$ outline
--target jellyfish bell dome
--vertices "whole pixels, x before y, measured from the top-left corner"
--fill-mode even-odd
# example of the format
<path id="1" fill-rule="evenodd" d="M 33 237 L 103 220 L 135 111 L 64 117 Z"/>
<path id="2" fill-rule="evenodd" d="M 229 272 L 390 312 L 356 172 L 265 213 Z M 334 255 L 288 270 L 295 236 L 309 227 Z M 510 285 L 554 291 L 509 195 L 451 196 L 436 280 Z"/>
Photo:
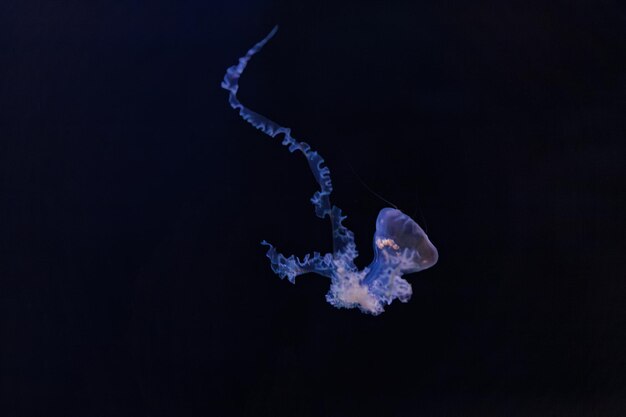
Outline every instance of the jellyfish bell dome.
<path id="1" fill-rule="evenodd" d="M 385 208 L 380 211 L 376 221 L 376 230 L 374 237 L 375 262 L 392 263 L 401 257 L 404 261 L 401 267 L 403 273 L 417 272 L 431 267 L 438 261 L 438 251 L 430 241 L 427 235 L 423 230 L 412 218 L 395 208 Z"/>

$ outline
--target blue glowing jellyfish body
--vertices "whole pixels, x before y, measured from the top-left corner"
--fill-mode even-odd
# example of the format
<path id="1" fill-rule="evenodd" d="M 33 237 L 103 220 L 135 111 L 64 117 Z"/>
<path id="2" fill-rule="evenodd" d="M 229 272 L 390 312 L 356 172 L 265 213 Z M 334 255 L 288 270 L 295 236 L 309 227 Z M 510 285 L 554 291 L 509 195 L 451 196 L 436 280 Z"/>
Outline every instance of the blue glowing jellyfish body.
<path id="1" fill-rule="evenodd" d="M 333 252 L 322 255 L 317 252 L 306 255 L 301 259 L 293 255 L 286 257 L 264 240 L 262 244 L 268 246 L 267 256 L 270 260 L 272 270 L 282 278 L 286 278 L 293 283 L 299 274 L 316 273 L 331 279 L 331 286 L 326 298 L 328 302 L 339 308 L 358 308 L 364 312 L 376 315 L 384 311 L 383 307 L 396 299 L 406 303 L 412 295 L 411 285 L 402 278 L 403 274 L 421 271 L 432 266 L 437 262 L 438 254 L 436 249 L 420 226 L 408 216 L 395 208 L 383 208 L 378 215 L 374 237 L 374 261 L 360 272 L 353 261 L 358 255 L 354 239 L 354 233 L 342 224 L 345 219 L 340 208 L 331 204 L 329 198 L 333 189 L 329 169 L 325 167 L 323 158 L 306 143 L 297 140 L 291 136 L 291 130 L 276 123 L 242 105 L 237 98 L 238 81 L 251 57 L 261 49 L 277 31 L 276 26 L 265 38 L 252 47 L 238 63 L 228 69 L 221 86 L 229 92 L 229 104 L 237 110 L 242 118 L 271 137 L 283 135 L 282 143 L 292 152 L 299 151 L 306 157 L 310 168 L 320 188 L 311 199 L 317 216 L 322 218 L 329 217 L 332 225 L 333 241 Z"/>

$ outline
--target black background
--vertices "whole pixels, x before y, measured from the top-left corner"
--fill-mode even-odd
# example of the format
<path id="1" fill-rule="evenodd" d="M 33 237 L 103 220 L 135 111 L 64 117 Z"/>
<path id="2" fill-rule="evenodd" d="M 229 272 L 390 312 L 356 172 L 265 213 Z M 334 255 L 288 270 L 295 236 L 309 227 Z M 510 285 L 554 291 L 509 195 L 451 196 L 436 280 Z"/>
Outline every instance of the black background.
<path id="1" fill-rule="evenodd" d="M 0 416 L 626 416 L 624 159 L 626 132 L 626 7 L 617 0 L 575 1 L 345 2 L 323 1 L 3 1 L 0 5 Z M 266 239 L 288 254 L 330 250 L 329 224 L 315 217 L 308 200 L 316 188 L 304 161 L 242 121 L 227 103 L 227 93 L 219 87 L 224 71 L 277 23 L 281 30 L 242 76 L 239 98 L 244 104 L 292 128 L 296 138 L 309 142 L 325 157 L 334 179 L 333 202 L 343 208 L 360 250 L 359 266 L 369 263 L 375 216 L 385 205 L 363 186 L 359 179 L 422 223 L 441 255 L 433 269 L 408 277 L 415 293 L 409 304 L 394 303 L 378 318 L 326 304 L 327 279 L 303 275 L 294 286 L 272 274 L 259 241 Z"/>

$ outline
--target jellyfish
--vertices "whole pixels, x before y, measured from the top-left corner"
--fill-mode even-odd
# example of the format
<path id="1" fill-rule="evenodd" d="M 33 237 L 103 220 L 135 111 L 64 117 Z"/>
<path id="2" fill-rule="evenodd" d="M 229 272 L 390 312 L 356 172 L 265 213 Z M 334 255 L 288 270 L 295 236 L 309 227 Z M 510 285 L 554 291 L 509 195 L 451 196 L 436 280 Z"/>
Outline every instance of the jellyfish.
<path id="1" fill-rule="evenodd" d="M 282 136 L 282 143 L 292 153 L 299 152 L 305 157 L 319 188 L 311 198 L 317 217 L 329 218 L 332 228 L 332 252 L 323 254 L 316 252 L 299 258 L 294 255 L 286 256 L 265 240 L 260 243 L 268 247 L 266 254 L 270 261 L 271 269 L 282 279 L 286 278 L 294 284 L 297 276 L 308 273 L 314 273 L 330 279 L 330 287 L 325 299 L 336 308 L 358 308 L 362 312 L 377 315 L 383 312 L 385 307 L 396 299 L 407 303 L 412 295 L 411 285 L 401 276 L 431 268 L 438 261 L 438 252 L 424 231 L 412 218 L 396 208 L 383 208 L 378 214 L 373 241 L 374 259 L 368 266 L 361 270 L 353 263 L 358 254 L 353 233 L 343 223 L 346 218 L 339 207 L 331 204 L 330 198 L 333 188 L 329 170 L 320 154 L 312 149 L 310 145 L 293 137 L 290 128 L 285 127 L 243 106 L 237 97 L 239 79 L 251 58 L 273 37 L 278 29 L 276 25 L 266 37 L 254 45 L 235 65 L 228 68 L 221 85 L 229 94 L 229 103 L 243 119 L 272 138 Z"/>

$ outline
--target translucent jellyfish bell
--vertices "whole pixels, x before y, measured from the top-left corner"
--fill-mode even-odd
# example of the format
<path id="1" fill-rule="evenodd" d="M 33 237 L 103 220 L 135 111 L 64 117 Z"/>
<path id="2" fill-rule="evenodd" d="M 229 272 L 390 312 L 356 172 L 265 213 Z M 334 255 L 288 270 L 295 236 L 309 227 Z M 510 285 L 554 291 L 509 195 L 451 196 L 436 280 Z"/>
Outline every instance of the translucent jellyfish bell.
<path id="1" fill-rule="evenodd" d="M 437 250 L 421 227 L 411 218 L 397 209 L 391 208 L 384 208 L 379 213 L 376 223 L 376 231 L 374 235 L 374 248 L 375 254 L 374 263 L 378 262 L 389 263 L 399 262 L 400 257 L 408 260 L 401 265 L 401 273 L 409 273 L 421 271 L 434 265 L 438 259 L 438 254 Z"/>

